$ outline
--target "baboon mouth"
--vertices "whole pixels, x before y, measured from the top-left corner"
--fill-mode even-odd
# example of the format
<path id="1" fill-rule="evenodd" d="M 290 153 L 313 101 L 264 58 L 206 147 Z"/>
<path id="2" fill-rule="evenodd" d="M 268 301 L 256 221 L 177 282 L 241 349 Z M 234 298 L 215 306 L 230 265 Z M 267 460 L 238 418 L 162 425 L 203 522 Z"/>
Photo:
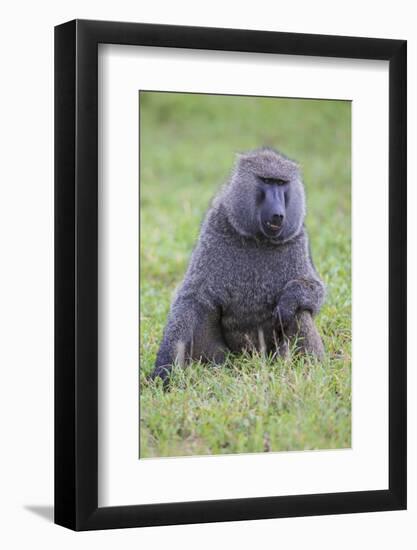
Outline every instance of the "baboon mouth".
<path id="1" fill-rule="evenodd" d="M 280 225 L 274 224 L 270 222 L 267 221 L 261 224 L 261 230 L 265 237 L 266 237 L 270 239 L 275 239 L 279 236 L 282 231 L 282 224 Z"/>
<path id="2" fill-rule="evenodd" d="M 281 229 L 281 225 L 276 225 L 271 223 L 267 221 L 266 224 L 268 227 L 274 231 L 277 231 Z"/>

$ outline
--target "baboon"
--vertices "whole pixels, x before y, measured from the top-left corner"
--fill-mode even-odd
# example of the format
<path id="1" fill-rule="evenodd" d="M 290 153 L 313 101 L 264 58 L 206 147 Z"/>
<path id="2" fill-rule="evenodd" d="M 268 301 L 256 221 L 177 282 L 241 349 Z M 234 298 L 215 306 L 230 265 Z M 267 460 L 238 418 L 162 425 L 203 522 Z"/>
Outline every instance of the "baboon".
<path id="1" fill-rule="evenodd" d="M 325 350 L 313 319 L 323 304 L 325 289 L 312 262 L 304 221 L 305 215 L 305 195 L 298 165 L 275 149 L 261 148 L 237 155 L 237 160 L 228 183 L 215 196 L 202 224 L 200 234 L 189 263 L 184 279 L 173 300 L 152 376 L 167 381 L 173 364 L 178 363 L 182 365 L 191 360 L 220 364 L 224 361 L 226 354 L 254 350 L 286 356 L 292 341 L 298 351 L 321 359 Z"/>

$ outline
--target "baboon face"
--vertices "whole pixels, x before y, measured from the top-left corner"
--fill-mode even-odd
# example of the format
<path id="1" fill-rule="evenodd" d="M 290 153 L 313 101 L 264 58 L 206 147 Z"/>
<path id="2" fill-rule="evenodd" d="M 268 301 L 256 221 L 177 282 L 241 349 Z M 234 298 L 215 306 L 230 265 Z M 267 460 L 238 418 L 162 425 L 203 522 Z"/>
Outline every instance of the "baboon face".
<path id="1" fill-rule="evenodd" d="M 303 186 L 301 182 L 298 167 L 295 163 L 273 150 L 269 149 L 262 149 L 239 156 L 228 190 L 228 203 L 231 220 L 234 226 L 242 235 L 249 236 L 262 237 L 274 242 L 283 242 L 295 236 L 301 228 L 305 214 L 305 203 Z"/>

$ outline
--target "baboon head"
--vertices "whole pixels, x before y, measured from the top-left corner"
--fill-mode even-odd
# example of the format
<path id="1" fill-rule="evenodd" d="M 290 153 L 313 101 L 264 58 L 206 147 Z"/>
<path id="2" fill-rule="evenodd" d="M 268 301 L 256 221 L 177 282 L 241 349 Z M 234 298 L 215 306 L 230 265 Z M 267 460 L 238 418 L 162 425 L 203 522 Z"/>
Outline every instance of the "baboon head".
<path id="1" fill-rule="evenodd" d="M 263 148 L 238 155 L 236 165 L 230 181 L 225 189 L 223 200 L 230 222 L 238 233 L 244 236 L 265 238 L 273 242 L 283 242 L 292 238 L 300 231 L 305 217 L 305 203 L 304 190 L 297 164 L 271 148 Z"/>

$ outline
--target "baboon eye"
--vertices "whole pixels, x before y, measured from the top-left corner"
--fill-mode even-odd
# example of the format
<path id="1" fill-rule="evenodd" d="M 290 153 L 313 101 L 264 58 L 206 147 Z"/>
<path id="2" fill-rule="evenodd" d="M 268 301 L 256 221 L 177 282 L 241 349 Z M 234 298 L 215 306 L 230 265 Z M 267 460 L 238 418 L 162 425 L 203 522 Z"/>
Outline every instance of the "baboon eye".
<path id="1" fill-rule="evenodd" d="M 259 189 L 256 197 L 257 203 L 258 204 L 260 204 L 265 198 L 265 192 L 261 189 Z"/>
<path id="2" fill-rule="evenodd" d="M 273 185 L 280 185 L 278 186 L 284 185 L 288 182 L 287 181 L 280 178 L 260 177 L 261 181 L 266 184 Z"/>

